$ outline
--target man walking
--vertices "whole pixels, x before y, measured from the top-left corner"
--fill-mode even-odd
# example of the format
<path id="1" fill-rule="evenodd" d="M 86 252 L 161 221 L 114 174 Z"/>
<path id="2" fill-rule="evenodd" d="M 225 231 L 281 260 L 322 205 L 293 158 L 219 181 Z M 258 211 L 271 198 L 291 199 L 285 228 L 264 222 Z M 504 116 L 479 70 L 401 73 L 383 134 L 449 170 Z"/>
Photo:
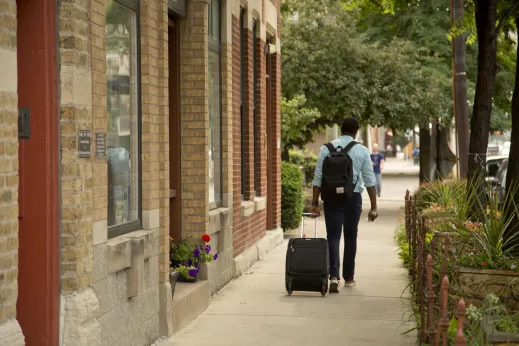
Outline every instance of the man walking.
<path id="1" fill-rule="evenodd" d="M 377 183 L 376 190 L 377 195 L 380 199 L 381 195 L 382 179 L 382 175 L 383 167 L 385 159 L 384 155 L 380 152 L 379 151 L 379 147 L 377 143 L 375 143 L 372 147 L 372 153 L 370 156 L 372 163 Z"/>
<path id="2" fill-rule="evenodd" d="M 341 127 L 341 137 L 322 147 L 316 164 L 315 175 L 312 185 L 313 189 L 312 212 L 319 216 L 320 212 L 318 201 L 321 191 L 324 204 L 324 212 L 329 250 L 330 262 L 330 293 L 339 293 L 340 267 L 340 255 L 339 248 L 342 232 L 344 228 L 344 243 L 343 276 L 346 288 L 355 286 L 354 275 L 358 227 L 362 211 L 362 180 L 367 189 L 371 203 L 371 208 L 368 215 L 368 220 L 373 221 L 378 217 L 376 195 L 376 180 L 368 149 L 364 146 L 353 142 L 359 129 L 359 122 L 354 118 L 346 118 Z M 339 157 L 341 152 L 347 152 L 348 162 L 352 164 L 352 179 L 351 194 L 347 194 L 348 187 L 335 187 L 330 191 L 330 182 L 334 180 L 327 176 L 333 168 L 328 162 L 323 177 L 323 164 L 326 160 L 330 161 L 331 156 Z M 343 193 L 344 199 L 337 198 L 332 202 L 330 195 L 336 192 L 338 197 Z M 346 176 L 351 172 L 338 172 L 340 176 Z M 336 154 L 331 153 L 330 149 L 334 149 Z"/>

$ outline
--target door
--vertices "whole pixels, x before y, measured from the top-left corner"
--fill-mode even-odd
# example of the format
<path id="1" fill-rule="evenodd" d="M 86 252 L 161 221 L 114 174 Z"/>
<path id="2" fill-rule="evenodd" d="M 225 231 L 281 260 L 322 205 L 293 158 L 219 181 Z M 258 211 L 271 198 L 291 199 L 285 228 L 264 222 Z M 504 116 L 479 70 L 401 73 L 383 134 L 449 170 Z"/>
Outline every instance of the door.
<path id="1" fill-rule="evenodd" d="M 181 168 L 180 164 L 181 160 L 181 143 L 180 128 L 181 126 L 180 115 L 180 49 L 178 20 L 175 18 L 170 18 L 168 31 L 169 41 L 169 131 L 170 175 L 170 236 L 177 242 L 181 241 L 182 237 L 181 230 L 181 193 L 180 189 L 181 177 L 180 179 Z"/>
<path id="2" fill-rule="evenodd" d="M 18 276 L 19 294 L 17 304 L 17 317 L 22 329 L 27 345 L 58 345 L 59 323 L 59 215 L 58 182 L 59 178 L 58 161 L 58 114 L 56 4 L 56 0 L 17 0 L 17 31 L 18 97 L 19 107 L 24 108 L 29 115 L 22 123 L 29 124 L 28 133 L 19 140 L 19 271 Z"/>

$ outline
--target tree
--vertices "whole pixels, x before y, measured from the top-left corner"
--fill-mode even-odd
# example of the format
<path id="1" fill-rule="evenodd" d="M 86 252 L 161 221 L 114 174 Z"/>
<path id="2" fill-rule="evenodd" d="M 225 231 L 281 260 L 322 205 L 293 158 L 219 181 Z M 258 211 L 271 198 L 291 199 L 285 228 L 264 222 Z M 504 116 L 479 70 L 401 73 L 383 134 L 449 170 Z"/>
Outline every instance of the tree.
<path id="1" fill-rule="evenodd" d="M 289 100 L 283 97 L 281 101 L 281 127 L 282 149 L 282 159 L 287 162 L 289 158 L 289 150 L 295 147 L 301 148 L 311 140 L 315 131 L 316 130 L 308 125 L 315 123 L 315 122 L 320 116 L 320 114 L 318 110 L 314 108 L 310 109 L 305 107 L 307 101 L 304 95 L 298 95 Z"/>
<path id="2" fill-rule="evenodd" d="M 283 80 L 283 94 L 288 100 L 300 94 L 305 95 L 309 107 L 318 109 L 322 116 L 308 126 L 312 130 L 326 125 L 339 123 L 347 116 L 356 116 L 363 125 L 369 124 L 405 130 L 432 117 L 439 117 L 448 107 L 448 100 L 439 96 L 434 90 L 442 87 L 439 75 L 430 70 L 423 69 L 420 61 L 428 58 L 417 56 L 415 47 L 410 41 L 396 39 L 389 45 L 382 45 L 368 42 L 365 36 L 358 33 L 355 17 L 340 2 L 331 0 L 285 0 L 282 9 L 282 33 L 284 40 L 282 60 Z"/>

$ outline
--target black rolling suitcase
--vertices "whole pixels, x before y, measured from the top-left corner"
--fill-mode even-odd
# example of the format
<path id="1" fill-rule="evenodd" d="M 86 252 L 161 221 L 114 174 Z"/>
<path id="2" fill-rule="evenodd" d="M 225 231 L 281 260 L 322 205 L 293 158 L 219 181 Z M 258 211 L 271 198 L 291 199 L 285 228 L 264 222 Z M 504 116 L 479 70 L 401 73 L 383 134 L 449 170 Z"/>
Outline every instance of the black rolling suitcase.
<path id="1" fill-rule="evenodd" d="M 288 246 L 286 258 L 286 289 L 289 295 L 294 291 L 320 292 L 324 298 L 328 290 L 329 272 L 329 253 L 327 240 L 323 238 L 317 238 L 317 218 L 315 218 L 315 238 L 306 238 L 304 235 L 304 217 L 314 215 L 304 213 L 301 228 L 301 237 L 290 239 Z"/>

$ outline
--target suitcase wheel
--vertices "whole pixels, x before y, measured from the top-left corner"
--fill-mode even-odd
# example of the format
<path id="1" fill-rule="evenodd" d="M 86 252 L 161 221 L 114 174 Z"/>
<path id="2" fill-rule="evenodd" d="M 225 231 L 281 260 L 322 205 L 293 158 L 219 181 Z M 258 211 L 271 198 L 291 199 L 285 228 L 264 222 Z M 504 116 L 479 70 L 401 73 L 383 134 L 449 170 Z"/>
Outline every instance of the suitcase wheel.
<path id="1" fill-rule="evenodd" d="M 328 290 L 328 281 L 326 280 L 327 281 L 323 281 L 321 291 L 322 296 L 324 297 L 326 294 Z"/>
<path id="2" fill-rule="evenodd" d="M 289 296 L 292 295 L 293 291 L 292 286 L 292 280 L 289 279 L 286 284 L 286 289 Z"/>

